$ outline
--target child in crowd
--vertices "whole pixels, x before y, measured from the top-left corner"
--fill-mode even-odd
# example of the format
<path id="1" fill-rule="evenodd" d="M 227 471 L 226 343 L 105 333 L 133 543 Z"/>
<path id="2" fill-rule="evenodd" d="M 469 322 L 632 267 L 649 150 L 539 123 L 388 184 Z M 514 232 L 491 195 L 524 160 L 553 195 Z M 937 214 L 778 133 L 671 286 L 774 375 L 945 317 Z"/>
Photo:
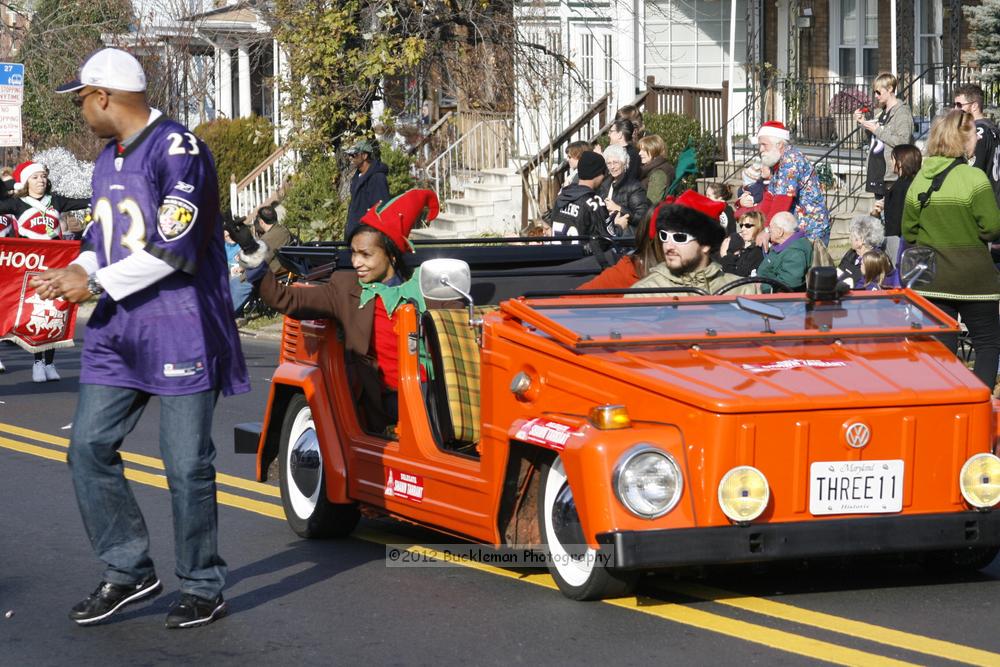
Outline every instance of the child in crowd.
<path id="1" fill-rule="evenodd" d="M 537 219 L 528 223 L 528 225 L 521 231 L 521 236 L 526 237 L 548 237 L 552 236 L 552 229 L 550 224 L 543 219 Z"/>
<path id="2" fill-rule="evenodd" d="M 724 202 L 726 206 L 722 213 L 718 216 L 721 225 L 728 235 L 734 234 L 736 231 L 735 215 L 732 208 L 728 203 L 732 198 L 732 191 L 729 185 L 721 182 L 714 182 L 706 185 L 706 196 L 715 201 Z"/>
<path id="3" fill-rule="evenodd" d="M 770 176 L 770 171 L 767 167 L 763 166 L 759 158 L 755 158 L 743 172 L 742 176 L 743 184 L 736 192 L 736 198 L 740 206 L 747 206 L 743 199 L 744 195 L 750 195 L 752 202 L 749 206 L 754 206 L 758 204 L 763 200 L 764 196 Z"/>
<path id="4" fill-rule="evenodd" d="M 883 289 L 892 289 L 900 287 L 899 276 L 886 252 L 879 248 L 875 248 L 862 255 L 861 266 L 864 284 L 862 289 L 872 291 Z"/>

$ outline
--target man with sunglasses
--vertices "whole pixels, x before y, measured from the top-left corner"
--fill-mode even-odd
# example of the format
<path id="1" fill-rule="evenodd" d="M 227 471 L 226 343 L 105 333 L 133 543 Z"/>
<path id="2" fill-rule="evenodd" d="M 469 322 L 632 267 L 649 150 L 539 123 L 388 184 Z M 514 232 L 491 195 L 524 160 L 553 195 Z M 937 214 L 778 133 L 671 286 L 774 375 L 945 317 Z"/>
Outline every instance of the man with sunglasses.
<path id="1" fill-rule="evenodd" d="M 974 159 L 972 165 L 984 171 L 989 179 L 999 206 L 1000 204 L 1000 128 L 990 119 L 983 114 L 983 104 L 984 90 L 978 85 L 969 83 L 960 86 L 955 90 L 954 103 L 954 108 L 963 110 L 971 115 L 975 122 L 977 140 Z M 996 249 L 993 255 L 1000 256 Z"/>
<path id="2" fill-rule="evenodd" d="M 149 553 L 149 536 L 143 516 L 124 474 L 119 449 L 153 396 L 160 398 L 160 446 L 170 491 L 175 537 L 176 572 L 180 580 L 180 597 L 171 607 L 166 619 L 167 628 L 188 628 L 207 624 L 226 613 L 222 593 L 228 567 L 219 554 L 212 418 L 219 392 L 228 395 L 250 391 L 247 370 L 231 312 L 215 164 L 206 144 L 181 125 L 147 106 L 145 74 L 137 60 L 126 52 L 109 48 L 96 52 L 82 65 L 79 78 L 60 87 L 57 92 L 74 94 L 84 120 L 99 137 L 110 140 L 96 160 L 92 181 L 93 223 L 87 227 L 79 257 L 67 268 L 47 271 L 32 281 L 42 299 L 61 298 L 76 303 L 98 297 L 88 324 L 82 353 L 78 405 L 73 421 L 68 457 L 79 508 L 93 549 L 105 566 L 101 582 L 91 595 L 74 606 L 68 616 L 80 626 L 99 624 L 127 605 L 156 595 L 162 588 Z"/>
<path id="3" fill-rule="evenodd" d="M 634 284 L 633 288 L 697 288 L 710 293 L 742 277 L 724 272 L 720 264 L 714 260 L 725 237 L 725 230 L 719 223 L 719 216 L 725 206 L 724 202 L 712 200 L 689 189 L 677 198 L 668 197 L 653 213 L 653 220 L 649 226 L 650 237 L 659 240 L 663 247 L 664 261 L 652 268 L 647 276 Z M 740 294 L 757 293 L 759 289 L 756 283 L 735 288 L 731 293 Z"/>

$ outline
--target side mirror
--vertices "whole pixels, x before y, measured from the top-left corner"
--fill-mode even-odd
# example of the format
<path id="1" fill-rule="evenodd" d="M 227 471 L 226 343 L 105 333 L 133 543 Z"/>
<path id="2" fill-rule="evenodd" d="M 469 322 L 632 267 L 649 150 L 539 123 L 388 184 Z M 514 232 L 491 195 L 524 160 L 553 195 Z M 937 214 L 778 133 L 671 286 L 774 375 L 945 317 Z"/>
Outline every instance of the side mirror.
<path id="1" fill-rule="evenodd" d="M 465 261 L 447 258 L 437 258 L 425 261 L 421 266 L 420 277 L 420 290 L 425 299 L 443 301 L 461 298 L 472 304 L 472 299 L 469 293 L 471 288 L 471 274 L 469 266 Z"/>
<path id="2" fill-rule="evenodd" d="M 907 288 L 925 285 L 931 282 L 936 274 L 936 258 L 935 251 L 928 247 L 912 247 L 905 250 L 900 258 L 899 269 L 900 283 Z"/>

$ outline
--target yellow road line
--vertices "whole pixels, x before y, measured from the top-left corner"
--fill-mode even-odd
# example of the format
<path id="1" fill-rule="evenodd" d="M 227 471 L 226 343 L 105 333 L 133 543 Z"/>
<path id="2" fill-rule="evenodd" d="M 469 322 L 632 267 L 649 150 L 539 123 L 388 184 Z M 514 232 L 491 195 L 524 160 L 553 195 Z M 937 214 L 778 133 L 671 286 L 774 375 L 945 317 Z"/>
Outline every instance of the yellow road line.
<path id="1" fill-rule="evenodd" d="M 853 620 L 821 612 L 812 611 L 762 598 L 749 596 L 688 582 L 672 582 L 657 587 L 691 597 L 707 600 L 738 609 L 827 630 L 837 633 L 861 637 L 873 642 L 894 646 L 905 647 L 909 650 L 948 660 L 976 665 L 1000 665 L 1000 654 L 867 623 Z"/>
<path id="2" fill-rule="evenodd" d="M 257 493 L 271 497 L 280 498 L 280 491 L 277 487 L 242 478 L 235 476 L 217 472 L 216 477 L 217 483 L 227 486 Z M 55 445 L 62 448 L 67 448 L 69 444 L 69 439 L 8 424 L 0 423 L 0 431 L 30 439 Z M 161 459 L 131 452 L 121 451 L 120 453 L 124 461 L 160 470 L 164 470 L 164 465 Z"/>
<path id="3" fill-rule="evenodd" d="M 644 596 L 604 600 L 606 604 L 766 646 L 779 650 L 841 665 L 876 666 L 898 666 L 915 664 L 755 624 L 715 614 L 683 605 Z M 398 537 L 372 530 L 358 530 L 352 535 L 367 541 L 392 546 L 442 560 L 448 557 L 442 552 L 415 544 L 398 544 Z M 462 561 L 461 565 L 492 574 L 514 579 L 551 589 L 557 588 L 550 575 L 544 574 L 520 574 L 515 571 L 484 564 Z"/>
<path id="4" fill-rule="evenodd" d="M 645 596 L 602 601 L 607 604 L 704 630 L 759 644 L 782 651 L 842 665 L 900 666 L 914 664 L 903 661 L 780 630 Z M 753 612 L 847 634 L 857 634 L 873 641 L 972 664 L 997 664 L 998 655 L 973 648 L 871 625 L 818 612 L 812 612 L 757 598 L 731 598 L 726 592 L 693 585 L 685 590 L 682 585 L 677 585 L 677 592 Z M 283 509 L 277 504 L 243 497 L 221 491 L 217 493 L 219 503 L 278 519 L 284 519 Z M 481 563 L 462 562 L 465 567 L 551 589 L 557 588 L 549 574 L 521 573 Z M 444 553 L 419 545 L 398 543 L 399 537 L 368 529 L 356 530 L 352 537 L 377 544 L 391 545 L 428 556 L 444 559 Z M 66 460 L 65 452 L 1 437 L 0 446 L 16 451 L 62 462 Z M 129 480 L 167 490 L 166 478 L 162 475 L 126 467 L 125 474 Z M 0 424 L 0 431 L 21 435 L 28 433 L 35 439 L 65 447 L 65 439 Z"/>
<path id="5" fill-rule="evenodd" d="M 217 494 L 217 503 L 234 507 L 281 520 L 285 519 L 283 508 L 277 504 L 244 497 L 219 490 Z M 66 453 L 61 451 L 0 437 L 0 446 L 12 450 L 66 463 Z M 127 479 L 162 489 L 169 489 L 165 476 L 125 467 L 125 475 Z"/>

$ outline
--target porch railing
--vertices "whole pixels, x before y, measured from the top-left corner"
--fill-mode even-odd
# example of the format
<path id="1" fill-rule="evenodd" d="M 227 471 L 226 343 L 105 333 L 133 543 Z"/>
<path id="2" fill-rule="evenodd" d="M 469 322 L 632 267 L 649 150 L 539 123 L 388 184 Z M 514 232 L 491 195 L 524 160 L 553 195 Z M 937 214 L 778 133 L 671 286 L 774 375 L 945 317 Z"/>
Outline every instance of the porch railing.
<path id="1" fill-rule="evenodd" d="M 463 179 L 472 177 L 475 172 L 507 166 L 510 159 L 513 136 L 513 119 L 505 114 L 480 113 L 476 114 L 461 114 L 456 118 L 458 138 L 452 142 L 423 169 L 426 181 L 442 201 L 452 198 L 463 189 Z M 462 124 L 470 124 L 464 129 Z"/>
<path id="2" fill-rule="evenodd" d="M 298 153 L 286 144 L 275 151 L 244 178 L 237 182 L 233 175 L 230 185 L 230 208 L 234 217 L 246 216 L 260 206 L 273 203 L 280 197 L 282 190 L 291 174 L 295 172 L 298 164 Z"/>

